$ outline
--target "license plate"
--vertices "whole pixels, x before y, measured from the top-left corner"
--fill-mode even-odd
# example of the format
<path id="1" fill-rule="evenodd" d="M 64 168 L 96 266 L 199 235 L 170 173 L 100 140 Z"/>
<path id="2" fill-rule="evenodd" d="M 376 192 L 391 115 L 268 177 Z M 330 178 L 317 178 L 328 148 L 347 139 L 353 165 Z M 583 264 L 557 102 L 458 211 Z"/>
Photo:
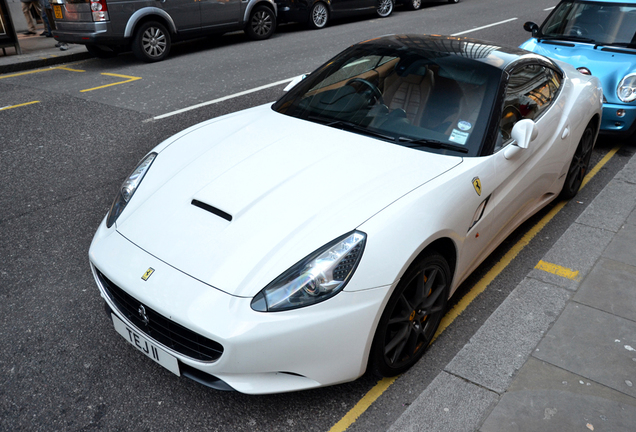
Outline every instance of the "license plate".
<path id="1" fill-rule="evenodd" d="M 117 332 L 123 337 L 132 345 L 151 359 L 178 376 L 180 376 L 180 372 L 177 359 L 173 356 L 151 342 L 145 337 L 138 332 L 128 326 L 115 315 L 111 314 L 114 326 Z"/>
<path id="2" fill-rule="evenodd" d="M 58 19 L 63 19 L 62 10 L 60 5 L 53 5 L 54 15 L 55 18 Z"/>

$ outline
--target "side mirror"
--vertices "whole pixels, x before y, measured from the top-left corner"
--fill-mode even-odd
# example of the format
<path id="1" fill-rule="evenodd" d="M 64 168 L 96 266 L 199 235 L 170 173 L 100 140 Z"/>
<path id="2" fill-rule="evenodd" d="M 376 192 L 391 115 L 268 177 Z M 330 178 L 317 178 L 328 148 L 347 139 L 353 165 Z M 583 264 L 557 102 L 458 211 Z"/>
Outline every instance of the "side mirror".
<path id="1" fill-rule="evenodd" d="M 288 91 L 304 79 L 307 75 L 308 74 L 302 74 L 304 75 L 300 75 L 292 79 L 292 81 L 282 90 L 286 92 Z"/>
<path id="2" fill-rule="evenodd" d="M 533 37 L 537 36 L 539 32 L 539 27 L 536 23 L 529 21 L 525 23 L 524 23 L 523 27 L 525 31 L 531 32 Z"/>
<path id="3" fill-rule="evenodd" d="M 514 141 L 513 145 L 523 149 L 527 149 L 531 141 L 537 138 L 538 133 L 538 129 L 534 121 L 529 119 L 524 119 L 517 122 L 514 126 L 511 132 L 511 137 Z"/>

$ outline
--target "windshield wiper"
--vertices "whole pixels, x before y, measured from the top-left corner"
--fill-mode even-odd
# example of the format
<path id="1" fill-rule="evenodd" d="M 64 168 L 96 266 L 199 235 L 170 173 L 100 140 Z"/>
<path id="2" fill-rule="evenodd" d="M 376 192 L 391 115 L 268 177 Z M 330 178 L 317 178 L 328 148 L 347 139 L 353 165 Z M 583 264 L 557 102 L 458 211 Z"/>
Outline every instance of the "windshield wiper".
<path id="1" fill-rule="evenodd" d="M 468 148 L 457 144 L 447 143 L 440 141 L 432 139 L 415 139 L 407 137 L 398 137 L 398 142 L 404 143 L 403 145 L 410 148 L 418 148 L 425 147 L 439 149 L 445 149 L 457 151 L 463 153 L 468 153 Z"/>
<path id="2" fill-rule="evenodd" d="M 592 43 L 596 43 L 597 42 L 593 39 L 579 36 L 567 35 L 562 35 L 558 36 L 541 36 L 536 39 L 541 40 L 560 40 L 576 42 Z"/>
<path id="3" fill-rule="evenodd" d="M 392 136 L 380 133 L 369 129 L 363 126 L 350 122 L 342 120 L 333 120 L 314 116 L 310 116 L 306 119 L 317 122 L 326 126 L 335 127 L 344 130 L 352 132 L 358 132 L 363 134 L 372 136 L 380 138 L 386 140 L 395 141 L 395 138 Z"/>

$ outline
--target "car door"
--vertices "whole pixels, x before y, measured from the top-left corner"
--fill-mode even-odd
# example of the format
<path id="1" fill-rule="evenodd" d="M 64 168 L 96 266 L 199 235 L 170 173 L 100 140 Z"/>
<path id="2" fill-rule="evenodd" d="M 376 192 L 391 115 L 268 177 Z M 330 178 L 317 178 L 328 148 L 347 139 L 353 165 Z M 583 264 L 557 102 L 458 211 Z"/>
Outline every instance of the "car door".
<path id="1" fill-rule="evenodd" d="M 213 27 L 231 24 L 238 24 L 241 18 L 241 0 L 200 0 L 199 2 L 201 14 L 201 27 L 204 29 L 209 29 Z"/>
<path id="2" fill-rule="evenodd" d="M 200 29 L 201 24 L 200 15 L 200 8 L 198 0 L 170 0 L 163 2 L 157 2 L 158 6 L 163 8 L 170 16 L 174 22 L 178 32 L 186 32 Z"/>
<path id="3" fill-rule="evenodd" d="M 550 190 L 560 175 L 562 164 L 562 157 L 558 157 L 557 153 L 562 153 L 569 143 L 570 137 L 567 120 L 563 115 L 564 105 L 564 98 L 559 98 L 563 78 L 558 71 L 539 63 L 525 63 L 510 71 L 504 98 L 501 117 L 499 121 L 499 137 L 493 153 L 497 188 L 493 191 L 492 201 L 495 211 L 493 226 L 496 241 L 500 241 L 548 200 L 552 199 L 557 191 Z M 529 143 L 528 148 L 519 148 L 511 137 L 513 126 L 522 119 L 531 119 L 535 124 L 536 137 Z"/>

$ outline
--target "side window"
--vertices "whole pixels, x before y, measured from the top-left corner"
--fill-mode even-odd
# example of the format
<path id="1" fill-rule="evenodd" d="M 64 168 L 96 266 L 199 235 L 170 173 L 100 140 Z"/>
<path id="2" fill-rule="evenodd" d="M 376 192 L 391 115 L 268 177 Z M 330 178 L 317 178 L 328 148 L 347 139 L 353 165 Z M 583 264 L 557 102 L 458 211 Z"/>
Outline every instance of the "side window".
<path id="1" fill-rule="evenodd" d="M 553 70 L 538 64 L 530 64 L 515 69 L 510 75 L 506 91 L 500 124 L 500 134 L 495 150 L 495 152 L 509 143 L 513 126 L 522 119 L 529 119 L 536 120 L 546 111 L 555 98 L 561 84 L 561 77 Z"/>

